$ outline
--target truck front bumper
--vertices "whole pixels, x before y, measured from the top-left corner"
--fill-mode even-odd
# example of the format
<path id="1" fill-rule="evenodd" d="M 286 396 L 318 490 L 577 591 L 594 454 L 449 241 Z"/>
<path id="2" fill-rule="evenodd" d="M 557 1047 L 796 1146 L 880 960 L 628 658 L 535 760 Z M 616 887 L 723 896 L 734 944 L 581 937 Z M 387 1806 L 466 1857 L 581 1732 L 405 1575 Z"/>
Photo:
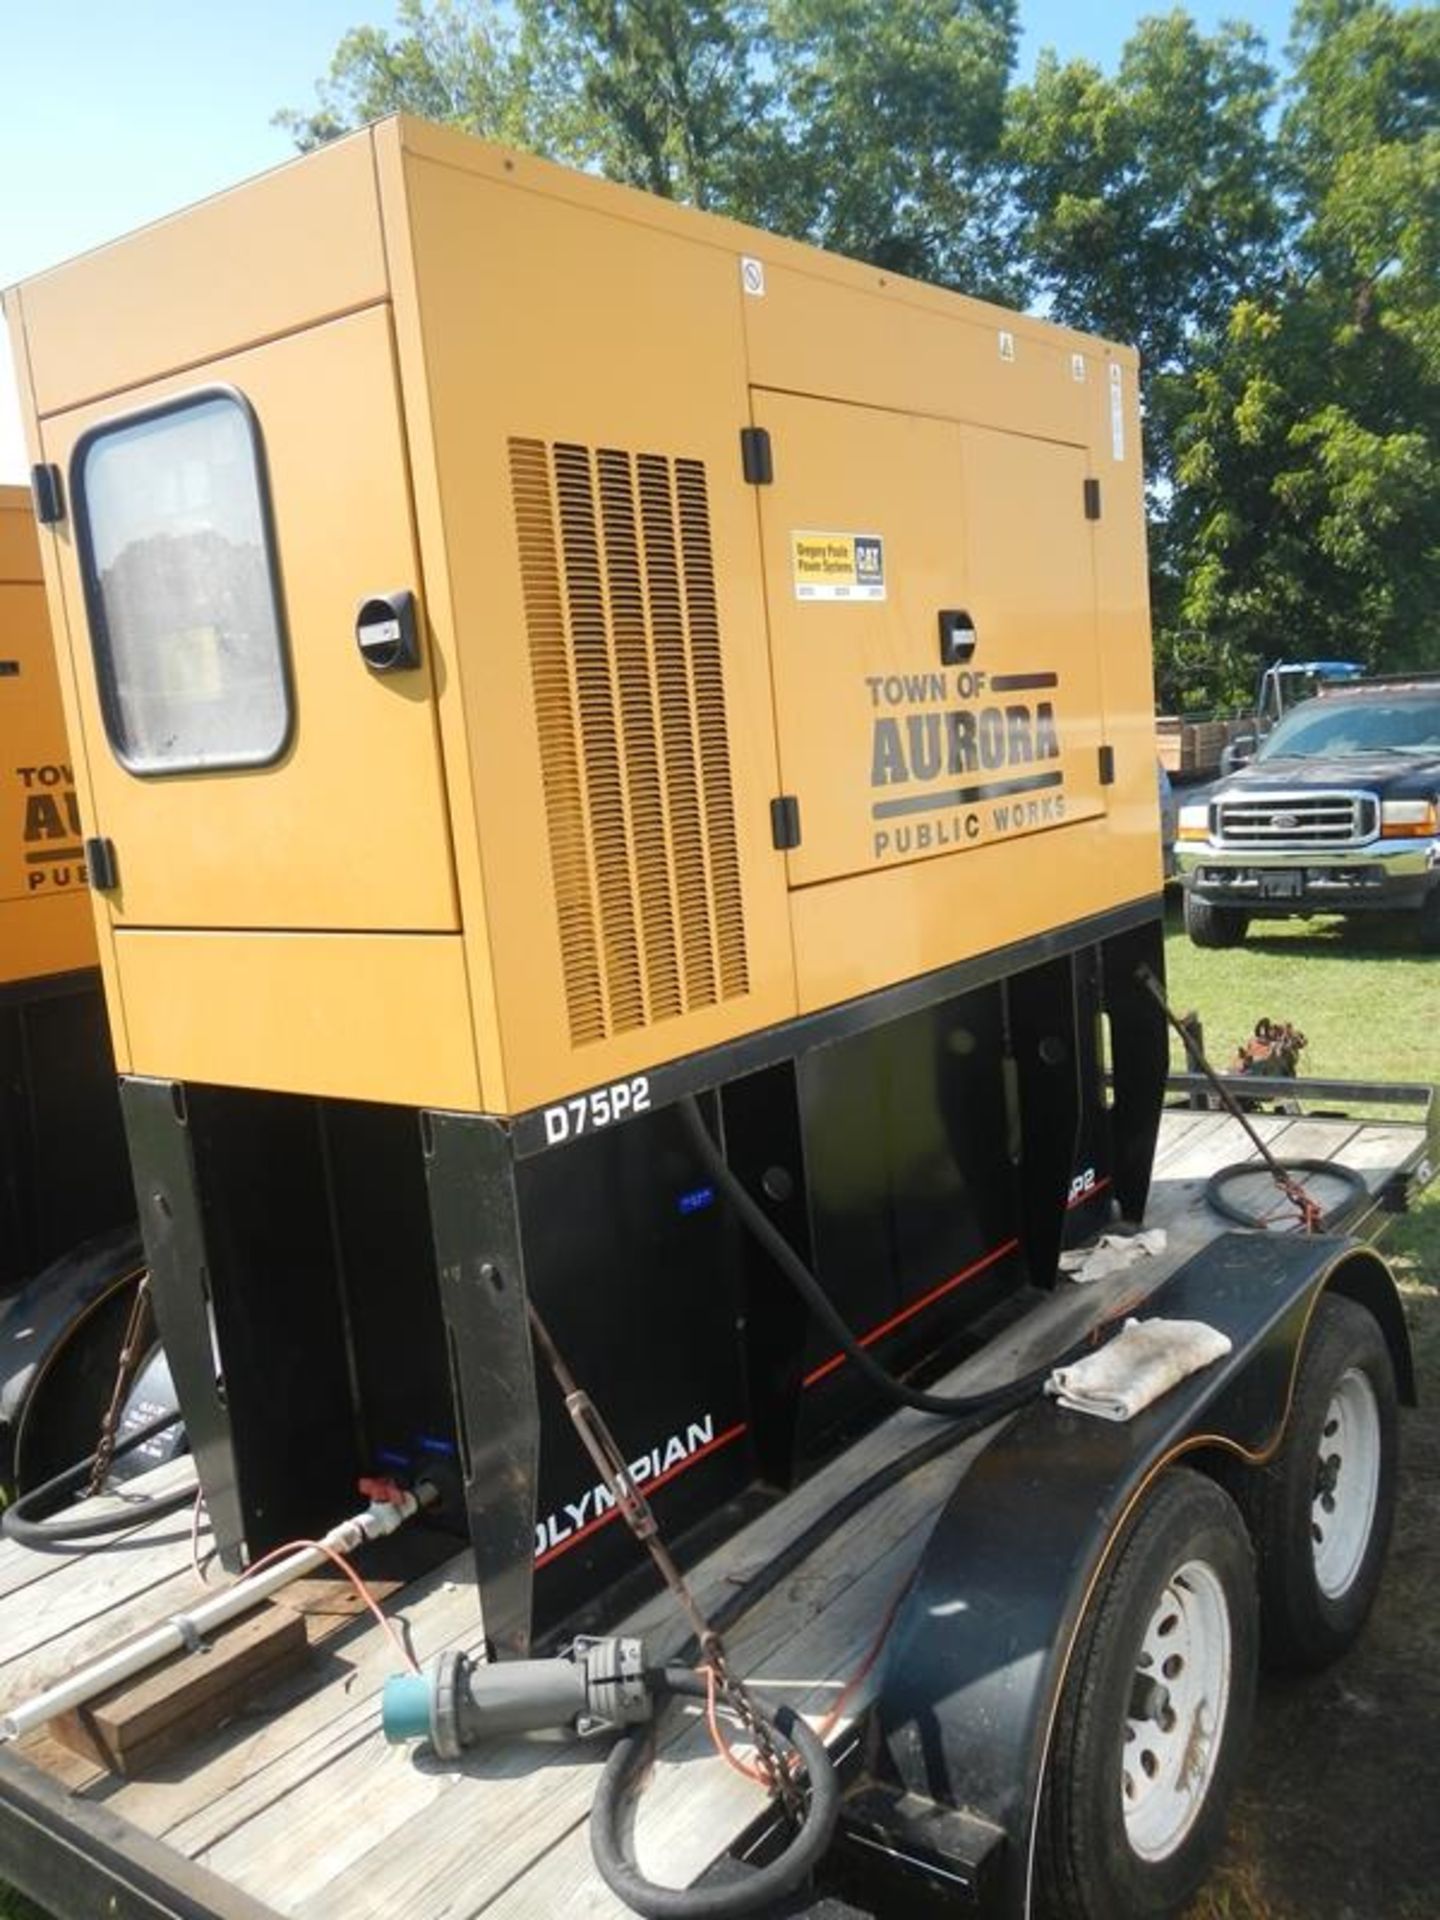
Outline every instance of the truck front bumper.
<path id="1" fill-rule="evenodd" d="M 1440 840 L 1382 844 L 1353 849 L 1309 849 L 1263 850 L 1225 848 L 1194 842 L 1176 848 L 1181 883 L 1208 904 L 1240 907 L 1262 915 L 1306 914 L 1368 910 L 1418 911 L 1433 888 L 1440 887 Z"/>

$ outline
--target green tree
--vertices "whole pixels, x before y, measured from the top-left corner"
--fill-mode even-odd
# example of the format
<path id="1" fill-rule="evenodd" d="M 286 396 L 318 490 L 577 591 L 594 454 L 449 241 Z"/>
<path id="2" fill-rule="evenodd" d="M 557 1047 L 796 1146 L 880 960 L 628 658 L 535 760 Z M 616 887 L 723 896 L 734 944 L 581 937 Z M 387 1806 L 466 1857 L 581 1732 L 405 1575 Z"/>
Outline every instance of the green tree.
<path id="1" fill-rule="evenodd" d="M 1006 87 L 1016 48 L 1016 0 L 586 0 L 518 0 L 504 11 L 489 0 L 402 0 L 396 32 L 360 27 L 342 38 L 312 112 L 287 111 L 276 117 L 305 148 L 393 110 L 408 111 L 521 145 L 622 181 L 944 283 L 1019 295 L 1023 284 L 1004 241 L 1002 138 Z"/>
<path id="2" fill-rule="evenodd" d="M 1440 666 L 1440 49 L 1440 12 L 1353 0 L 1303 0 L 1294 17 L 1293 73 L 1277 146 L 1295 220 L 1282 279 L 1238 301 L 1194 383 L 1194 404 L 1179 428 L 1175 525 L 1180 562 L 1177 622 L 1239 645 L 1254 658 L 1281 654 L 1356 657 L 1375 667 Z"/>
<path id="3" fill-rule="evenodd" d="M 1019 302 L 1027 288 L 1008 236 L 1007 169 L 1002 150 L 1008 85 L 1018 42 L 1017 0 L 781 0 L 772 13 L 769 38 L 783 138 L 776 146 L 768 194 L 755 194 L 756 213 L 768 224 L 896 272 Z"/>
<path id="4" fill-rule="evenodd" d="M 1282 224 L 1267 117 L 1275 101 L 1274 76 L 1254 29 L 1231 23 L 1204 37 L 1187 14 L 1179 11 L 1140 22 L 1111 78 L 1086 61 L 1059 62 L 1053 52 L 1041 53 L 1033 83 L 1012 93 L 1007 145 L 1014 162 L 1020 243 L 1033 264 L 1040 290 L 1055 318 L 1135 344 L 1151 379 L 1186 365 L 1195 343 L 1222 325 L 1239 290 L 1271 276 Z"/>
<path id="5" fill-rule="evenodd" d="M 306 152 L 372 120 L 400 111 L 479 135 L 523 145 L 535 144 L 542 115 L 531 98 L 534 62 L 516 30 L 489 0 L 399 0 L 395 35 L 373 26 L 359 26 L 342 36 L 325 77 L 317 85 L 318 106 L 310 112 L 283 108 L 273 117 Z"/>

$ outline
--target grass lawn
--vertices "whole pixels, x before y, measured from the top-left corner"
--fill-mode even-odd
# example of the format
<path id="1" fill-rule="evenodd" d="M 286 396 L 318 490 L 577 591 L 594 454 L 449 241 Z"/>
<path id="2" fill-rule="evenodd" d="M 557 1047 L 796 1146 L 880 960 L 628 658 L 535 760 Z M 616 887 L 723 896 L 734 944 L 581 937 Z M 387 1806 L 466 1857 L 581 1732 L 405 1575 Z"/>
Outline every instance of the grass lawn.
<path id="1" fill-rule="evenodd" d="M 1172 899 L 1167 954 L 1169 994 L 1176 1011 L 1199 1011 L 1212 1064 L 1222 1067 L 1259 1017 L 1287 1020 L 1306 1034 L 1309 1044 L 1301 1060 L 1300 1072 L 1322 1078 L 1382 1079 L 1440 1083 L 1440 956 L 1423 956 L 1417 951 L 1413 916 L 1258 922 L 1238 949 L 1196 950 L 1180 930 L 1178 902 Z"/>

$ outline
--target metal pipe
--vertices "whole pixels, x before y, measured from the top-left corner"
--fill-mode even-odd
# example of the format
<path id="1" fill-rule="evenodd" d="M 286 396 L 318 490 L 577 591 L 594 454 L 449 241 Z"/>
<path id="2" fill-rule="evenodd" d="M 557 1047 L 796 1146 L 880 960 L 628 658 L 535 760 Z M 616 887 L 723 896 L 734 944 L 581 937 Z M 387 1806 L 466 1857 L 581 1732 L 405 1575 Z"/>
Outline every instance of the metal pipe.
<path id="1" fill-rule="evenodd" d="M 122 1648 L 89 1663 L 5 1713 L 0 1719 L 0 1740 L 14 1740 L 130 1678 L 176 1650 L 197 1648 L 206 1634 L 242 1614 L 295 1579 L 327 1563 L 327 1550 L 348 1555 L 366 1542 L 392 1533 L 434 1496 L 433 1490 L 424 1484 L 413 1493 L 396 1488 L 392 1497 L 374 1500 L 364 1511 L 336 1525 L 315 1546 L 303 1547 L 255 1573 L 242 1576 L 229 1587 L 176 1614 Z"/>

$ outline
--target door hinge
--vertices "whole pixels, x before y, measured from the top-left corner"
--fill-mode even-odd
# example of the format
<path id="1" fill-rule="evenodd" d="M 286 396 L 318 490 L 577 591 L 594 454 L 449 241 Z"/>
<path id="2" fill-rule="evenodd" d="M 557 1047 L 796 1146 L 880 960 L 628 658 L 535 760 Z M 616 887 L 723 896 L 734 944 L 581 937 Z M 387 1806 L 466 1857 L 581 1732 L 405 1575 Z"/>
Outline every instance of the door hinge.
<path id="1" fill-rule="evenodd" d="M 792 795 L 779 795 L 770 802 L 772 841 L 776 850 L 788 851 L 798 847 L 801 842 L 801 830 L 798 798 Z"/>
<path id="2" fill-rule="evenodd" d="M 63 482 L 59 466 L 52 464 L 37 464 L 31 469 L 31 487 L 36 521 L 43 525 L 52 525 L 66 518 Z"/>
<path id="3" fill-rule="evenodd" d="M 114 890 L 119 884 L 118 868 L 114 844 L 110 839 L 96 836 L 87 838 L 84 843 L 84 855 L 88 878 L 92 890 L 104 892 Z"/>
<path id="4" fill-rule="evenodd" d="M 768 485 L 773 483 L 773 461 L 771 441 L 768 430 L 762 427 L 743 427 L 740 434 L 743 476 L 747 483 L 754 485 Z"/>
<path id="5" fill-rule="evenodd" d="M 1098 747 L 1098 763 L 1099 785 L 1106 786 L 1113 784 L 1115 776 L 1114 747 L 1108 744 Z"/>
<path id="6" fill-rule="evenodd" d="M 1085 518 L 1090 521 L 1098 521 L 1101 517 L 1101 490 L 1100 479 L 1093 477 L 1085 477 L 1083 484 Z"/>

